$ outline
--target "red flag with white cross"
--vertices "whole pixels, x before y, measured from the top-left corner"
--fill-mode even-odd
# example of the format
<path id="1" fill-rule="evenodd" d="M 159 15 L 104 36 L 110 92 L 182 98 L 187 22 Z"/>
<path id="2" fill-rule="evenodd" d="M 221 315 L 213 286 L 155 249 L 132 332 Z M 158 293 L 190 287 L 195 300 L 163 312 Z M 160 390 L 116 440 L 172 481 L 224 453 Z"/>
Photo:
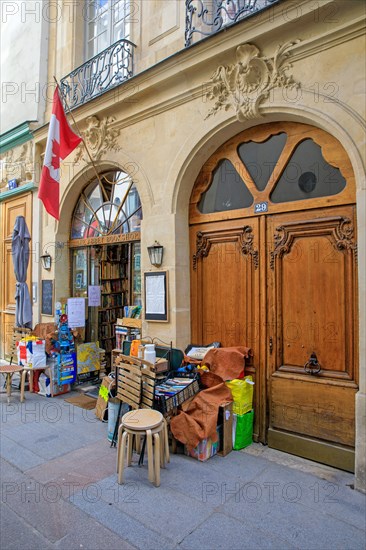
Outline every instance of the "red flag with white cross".
<path id="1" fill-rule="evenodd" d="M 78 145 L 83 139 L 72 131 L 67 120 L 59 94 L 58 88 L 56 88 L 53 98 L 53 104 L 52 113 L 49 125 L 49 129 L 43 166 L 41 176 L 38 194 L 38 198 L 42 201 L 46 210 L 50 215 L 59 220 L 59 211 L 60 163 L 60 159 L 64 160 Z"/>

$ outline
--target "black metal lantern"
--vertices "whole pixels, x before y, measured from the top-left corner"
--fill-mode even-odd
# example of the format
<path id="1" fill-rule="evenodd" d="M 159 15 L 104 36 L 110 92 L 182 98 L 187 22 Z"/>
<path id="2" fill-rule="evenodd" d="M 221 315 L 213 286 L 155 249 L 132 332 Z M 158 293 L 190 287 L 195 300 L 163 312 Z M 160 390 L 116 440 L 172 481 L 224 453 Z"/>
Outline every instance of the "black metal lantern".
<path id="1" fill-rule="evenodd" d="M 51 256 L 47 253 L 41 256 L 40 257 L 42 264 L 43 268 L 47 270 L 50 270 L 51 268 L 52 260 Z"/>
<path id="2" fill-rule="evenodd" d="M 148 252 L 150 261 L 152 265 L 156 267 L 160 267 L 162 263 L 163 257 L 163 250 L 165 248 L 156 241 L 155 240 L 155 244 L 151 246 L 147 247 Z"/>

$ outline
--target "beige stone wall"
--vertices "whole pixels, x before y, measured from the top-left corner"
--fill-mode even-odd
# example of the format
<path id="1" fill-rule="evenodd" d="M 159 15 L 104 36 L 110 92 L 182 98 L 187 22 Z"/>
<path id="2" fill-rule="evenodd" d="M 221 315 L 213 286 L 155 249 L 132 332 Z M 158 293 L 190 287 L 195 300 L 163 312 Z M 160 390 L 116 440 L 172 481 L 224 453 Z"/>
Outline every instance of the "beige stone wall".
<path id="1" fill-rule="evenodd" d="M 308 22 L 308 27 L 302 27 L 294 34 L 293 25 L 281 14 L 278 21 L 281 32 L 281 43 L 290 38 L 301 40 L 292 50 L 292 75 L 301 86 L 295 93 L 277 88 L 261 106 L 262 117 L 239 123 L 233 111 L 221 111 L 214 117 L 204 119 L 211 105 L 204 96 L 205 85 L 218 65 L 235 63 L 235 49 L 242 42 L 242 34 L 236 26 L 224 41 L 214 36 L 209 50 L 206 43 L 181 54 L 179 60 L 169 60 L 134 79 L 134 92 L 129 101 L 123 101 L 123 85 L 117 93 L 112 91 L 82 107 L 75 114 L 83 131 L 88 116 L 95 113 L 101 121 L 114 116 L 110 127 L 120 132 L 116 142 L 119 151 L 107 151 L 102 159 L 106 166 L 115 165 L 133 173 L 142 201 L 144 216 L 142 228 L 142 270 L 150 269 L 145 247 L 156 239 L 165 245 L 164 268 L 172 270 L 170 278 L 170 301 L 172 312 L 170 323 L 154 327 L 161 337 L 177 339 L 177 344 L 184 345 L 189 341 L 188 222 L 188 201 L 195 178 L 202 164 L 226 139 L 248 127 L 273 120 L 294 120 L 311 123 L 335 135 L 347 148 L 355 169 L 358 186 L 362 186 L 364 161 L 362 157 L 364 104 L 361 83 L 364 69 L 362 62 L 363 41 L 357 10 L 347 15 L 353 22 L 345 28 L 345 21 L 322 25 L 312 25 L 308 15 L 304 14 L 308 3 L 302 3 L 302 19 Z M 63 165 L 62 202 L 65 215 L 70 217 L 78 195 L 87 180 L 84 173 L 91 170 L 82 159 L 74 167 L 72 155 Z M 255 44 L 262 54 L 271 58 L 279 44 L 276 30 L 266 20 L 262 25 L 268 33 L 252 37 L 248 41 Z M 175 28 L 148 46 L 158 52 L 158 42 L 174 40 Z M 61 227 L 56 227 L 59 240 L 66 240 L 70 219 L 64 219 Z M 142 8 L 142 16 L 151 9 L 156 19 L 158 11 L 153 9 L 154 2 L 147 2 L 148 6 Z M 63 39 L 66 49 L 58 54 L 66 58 L 71 33 Z M 66 291 L 67 269 L 63 263 L 62 288 Z M 50 221 L 45 227 L 46 235 L 55 231 L 54 222 Z M 168 23 L 162 17 L 156 28 L 169 29 Z M 153 35 L 142 33 L 146 42 Z M 351 72 L 357 75 L 356 80 L 349 77 Z M 289 20 L 294 17 L 289 11 L 286 16 Z M 41 139 L 45 140 L 46 130 Z"/>

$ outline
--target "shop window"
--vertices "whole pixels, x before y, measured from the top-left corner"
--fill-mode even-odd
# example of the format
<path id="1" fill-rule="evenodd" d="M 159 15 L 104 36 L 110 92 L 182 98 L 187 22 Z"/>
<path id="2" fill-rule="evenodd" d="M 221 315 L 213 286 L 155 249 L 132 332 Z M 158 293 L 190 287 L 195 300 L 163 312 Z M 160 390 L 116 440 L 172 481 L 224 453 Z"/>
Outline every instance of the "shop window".
<path id="1" fill-rule="evenodd" d="M 118 234 L 140 231 L 142 212 L 141 204 L 138 192 L 131 179 L 126 173 L 119 171 L 106 173 L 100 175 L 102 187 L 97 179 L 91 182 L 82 194 L 74 211 L 70 238 L 75 239 L 93 237 L 101 237 L 105 235 Z"/>
<path id="2" fill-rule="evenodd" d="M 71 294 L 75 297 L 87 297 L 88 279 L 88 253 L 87 248 L 81 248 L 73 250 L 73 294 Z"/>
<path id="3" fill-rule="evenodd" d="M 87 4 L 86 39 L 86 59 L 89 59 L 107 48 L 107 47 L 121 39 L 130 39 L 130 33 L 131 12 L 134 3 L 129 0 L 88 0 Z"/>
<path id="4" fill-rule="evenodd" d="M 234 166 L 229 160 L 225 159 L 220 162 L 214 171 L 211 186 L 203 193 L 199 203 L 198 208 L 201 213 L 205 213 L 218 212 L 248 207 L 253 203 L 253 198 L 246 186 L 243 180 Z"/>
<path id="5" fill-rule="evenodd" d="M 263 143 L 259 143 L 252 141 L 240 144 L 238 148 L 238 155 L 245 165 L 257 188 L 260 192 L 264 190 L 286 143 L 287 137 L 287 133 L 279 133 L 281 134 L 272 136 Z"/>
<path id="6" fill-rule="evenodd" d="M 325 160 L 322 154 L 321 147 L 311 139 L 305 139 L 296 148 L 285 168 L 270 198 L 274 203 L 278 203 L 313 198 L 335 195 L 341 192 L 346 187 L 346 181 L 339 169 L 332 166 Z"/>

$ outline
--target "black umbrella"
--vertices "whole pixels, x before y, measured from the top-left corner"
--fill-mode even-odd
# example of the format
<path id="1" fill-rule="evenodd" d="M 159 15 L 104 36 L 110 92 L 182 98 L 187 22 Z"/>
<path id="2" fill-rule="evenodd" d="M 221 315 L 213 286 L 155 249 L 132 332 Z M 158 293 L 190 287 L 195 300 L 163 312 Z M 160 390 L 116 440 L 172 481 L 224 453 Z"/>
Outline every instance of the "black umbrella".
<path id="1" fill-rule="evenodd" d="M 29 242 L 31 238 L 25 220 L 24 216 L 17 216 L 15 223 L 12 238 L 12 254 L 15 276 L 17 281 L 15 298 L 16 302 L 16 308 L 15 325 L 18 327 L 31 327 L 32 323 L 32 306 L 28 287 L 26 282 L 30 251 L 29 248 Z"/>

